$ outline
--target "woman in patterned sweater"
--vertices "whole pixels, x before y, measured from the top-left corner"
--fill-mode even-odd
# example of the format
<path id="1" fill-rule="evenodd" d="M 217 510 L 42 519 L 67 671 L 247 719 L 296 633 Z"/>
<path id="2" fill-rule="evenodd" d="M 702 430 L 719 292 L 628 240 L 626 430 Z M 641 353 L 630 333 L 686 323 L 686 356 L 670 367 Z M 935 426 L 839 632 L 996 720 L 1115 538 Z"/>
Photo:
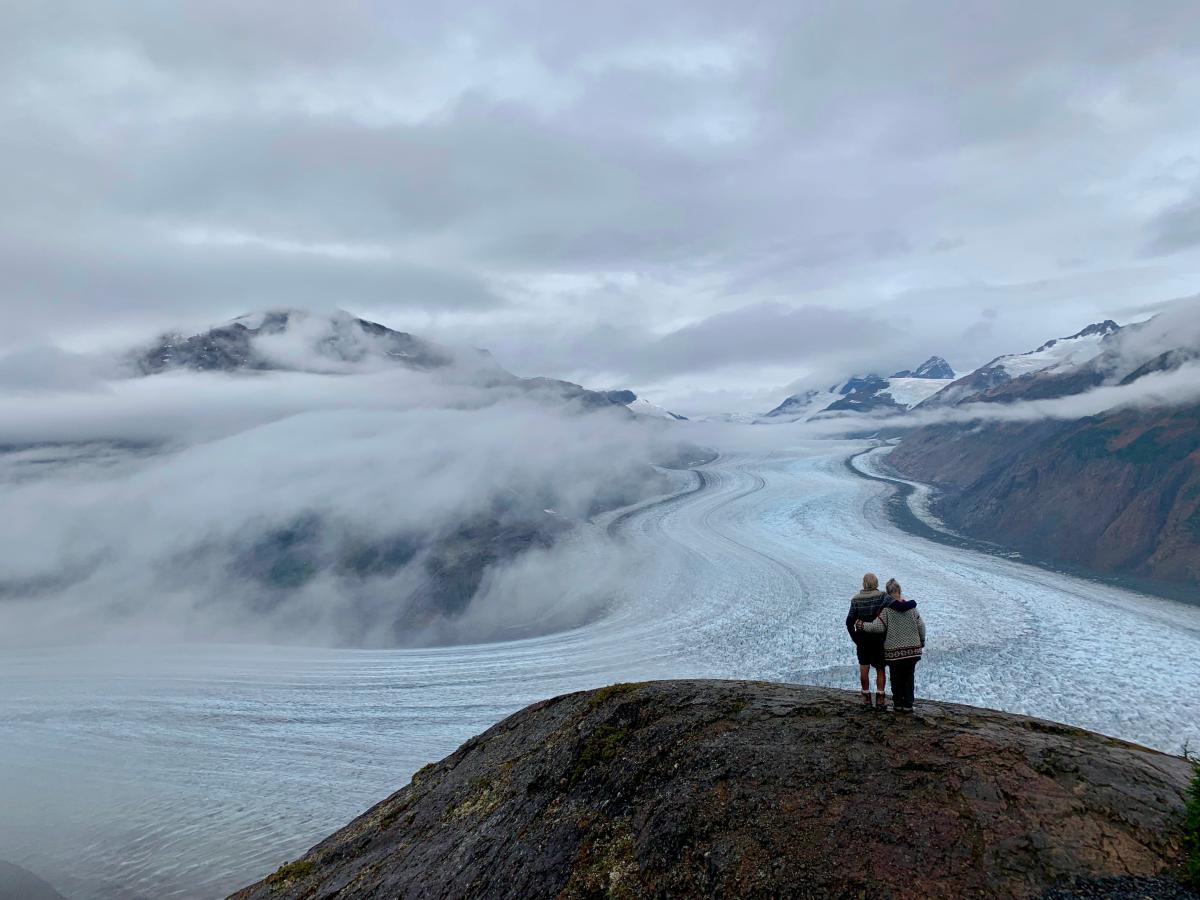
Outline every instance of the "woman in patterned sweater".
<path id="1" fill-rule="evenodd" d="M 916 603 L 903 598 L 900 585 L 894 578 L 887 583 L 888 602 L 874 621 L 856 623 L 856 628 L 868 633 L 884 634 L 884 656 L 891 674 L 894 709 L 899 712 L 909 712 L 913 711 L 915 684 L 915 668 L 921 657 L 925 643 L 925 625 L 916 607 Z"/>

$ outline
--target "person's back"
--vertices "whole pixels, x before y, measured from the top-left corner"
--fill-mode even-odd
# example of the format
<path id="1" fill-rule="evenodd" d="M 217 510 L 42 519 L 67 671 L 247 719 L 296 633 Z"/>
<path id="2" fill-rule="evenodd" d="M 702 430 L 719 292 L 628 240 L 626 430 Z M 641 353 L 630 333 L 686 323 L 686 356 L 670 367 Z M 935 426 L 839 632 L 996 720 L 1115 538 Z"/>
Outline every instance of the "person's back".
<path id="1" fill-rule="evenodd" d="M 887 601 L 886 595 L 878 589 L 878 579 L 873 573 L 867 573 L 863 578 L 863 588 L 851 598 L 849 611 L 845 621 L 846 628 L 856 646 L 856 653 L 859 666 L 862 697 L 865 704 L 871 705 L 870 684 L 870 667 L 876 667 L 877 696 L 876 705 L 885 706 L 884 694 L 886 685 L 886 673 L 883 653 L 884 635 L 857 630 L 854 625 L 858 621 L 873 621 Z"/>

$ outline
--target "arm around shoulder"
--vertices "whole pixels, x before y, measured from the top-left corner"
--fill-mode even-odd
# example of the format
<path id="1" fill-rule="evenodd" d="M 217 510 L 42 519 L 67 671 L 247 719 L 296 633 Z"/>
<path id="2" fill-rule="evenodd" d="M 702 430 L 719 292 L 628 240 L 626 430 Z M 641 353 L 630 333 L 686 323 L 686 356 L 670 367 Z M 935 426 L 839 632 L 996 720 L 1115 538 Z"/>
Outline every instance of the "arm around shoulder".
<path id="1" fill-rule="evenodd" d="M 886 633 L 887 611 L 885 610 L 880 613 L 878 617 L 872 621 L 864 621 L 861 627 L 863 631 L 879 633 Z"/>

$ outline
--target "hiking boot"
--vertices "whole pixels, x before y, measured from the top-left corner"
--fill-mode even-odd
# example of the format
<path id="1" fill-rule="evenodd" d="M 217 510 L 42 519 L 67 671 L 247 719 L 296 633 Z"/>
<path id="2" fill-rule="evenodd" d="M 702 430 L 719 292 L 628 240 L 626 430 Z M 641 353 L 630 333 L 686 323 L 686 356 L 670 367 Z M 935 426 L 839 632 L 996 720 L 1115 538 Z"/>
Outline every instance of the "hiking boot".
<path id="1" fill-rule="evenodd" d="M 887 706 L 886 695 L 883 693 L 876 693 L 875 708 L 878 710 L 886 711 L 888 707 Z"/>
<path id="2" fill-rule="evenodd" d="M 861 691 L 862 700 L 864 705 L 867 707 L 872 707 L 872 700 L 870 691 Z"/>

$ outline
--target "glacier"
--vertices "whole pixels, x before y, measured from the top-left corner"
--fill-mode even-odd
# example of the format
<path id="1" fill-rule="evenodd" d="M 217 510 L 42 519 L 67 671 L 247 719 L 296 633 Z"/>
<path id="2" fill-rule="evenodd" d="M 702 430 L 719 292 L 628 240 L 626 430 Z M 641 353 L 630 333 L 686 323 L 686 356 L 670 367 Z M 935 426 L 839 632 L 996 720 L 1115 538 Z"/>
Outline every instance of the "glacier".
<path id="1" fill-rule="evenodd" d="M 688 677 L 769 679 L 855 688 L 855 656 L 842 624 L 846 608 L 864 570 L 900 579 L 930 628 L 927 657 L 917 669 L 917 696 L 975 704 L 1062 721 L 1175 753 L 1200 744 L 1200 697 L 1193 688 L 1200 656 L 1200 606 L 1159 599 L 968 549 L 931 543 L 895 528 L 884 510 L 890 487 L 854 475 L 845 461 L 870 445 L 861 441 L 807 441 L 790 433 L 772 446 L 726 452 L 714 462 L 682 474 L 679 494 L 599 520 L 593 540 L 623 543 L 632 573 L 603 616 L 576 630 L 509 642 L 409 650 L 338 650 L 256 645 L 109 645 L 24 648 L 0 654 L 0 856 L 29 867 L 72 898 L 216 896 L 260 877 L 406 782 L 412 772 L 518 708 L 544 697 L 621 680 Z"/>

